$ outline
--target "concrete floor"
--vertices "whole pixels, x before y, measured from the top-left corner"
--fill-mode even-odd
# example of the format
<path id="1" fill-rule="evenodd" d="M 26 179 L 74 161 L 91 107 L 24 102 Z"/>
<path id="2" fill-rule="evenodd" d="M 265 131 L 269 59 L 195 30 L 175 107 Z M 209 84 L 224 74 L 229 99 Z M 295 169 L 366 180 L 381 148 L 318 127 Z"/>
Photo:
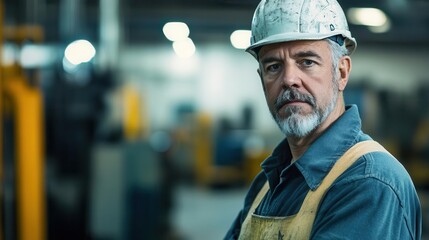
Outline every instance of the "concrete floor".
<path id="1" fill-rule="evenodd" d="M 247 190 L 246 188 L 240 188 L 217 190 L 213 190 L 190 186 L 179 186 L 175 192 L 175 204 L 172 216 L 173 226 L 182 240 L 198 240 L 202 239 L 209 240 L 218 240 L 223 238 L 242 206 Z"/>

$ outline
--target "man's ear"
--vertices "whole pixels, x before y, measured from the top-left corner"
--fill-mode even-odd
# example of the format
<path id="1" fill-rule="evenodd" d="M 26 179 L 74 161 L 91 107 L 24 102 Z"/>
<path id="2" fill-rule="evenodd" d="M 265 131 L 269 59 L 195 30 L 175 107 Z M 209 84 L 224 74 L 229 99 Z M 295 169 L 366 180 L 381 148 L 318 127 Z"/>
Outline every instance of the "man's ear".
<path id="1" fill-rule="evenodd" d="M 338 78 L 339 83 L 338 85 L 339 91 L 344 91 L 345 88 L 348 82 L 349 77 L 351 70 L 352 65 L 351 60 L 352 59 L 348 56 L 344 56 L 340 58 L 338 66 L 339 76 L 339 80 Z"/>

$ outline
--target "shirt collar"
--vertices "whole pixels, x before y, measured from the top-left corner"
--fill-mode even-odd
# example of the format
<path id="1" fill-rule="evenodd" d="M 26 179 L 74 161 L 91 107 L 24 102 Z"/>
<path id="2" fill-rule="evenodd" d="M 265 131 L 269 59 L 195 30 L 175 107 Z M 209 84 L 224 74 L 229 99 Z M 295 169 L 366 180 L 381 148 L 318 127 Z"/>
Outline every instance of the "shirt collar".
<path id="1" fill-rule="evenodd" d="M 270 188 L 274 188 L 279 182 L 281 173 L 289 166 L 292 158 L 292 156 L 289 145 L 286 138 L 274 149 L 272 154 L 266 160 L 262 162 L 261 167 L 266 176 L 270 186 Z"/>
<path id="2" fill-rule="evenodd" d="M 316 189 L 335 163 L 345 152 L 348 149 L 355 144 L 358 140 L 361 129 L 361 121 L 359 115 L 358 109 L 356 105 L 346 106 L 346 112 L 339 118 L 317 139 L 313 143 L 300 158 L 295 161 L 293 165 L 300 171 L 309 187 L 312 190 Z M 266 174 L 268 179 L 272 178 L 269 174 L 276 174 L 277 171 L 271 171 L 274 169 L 282 169 L 280 176 L 285 175 L 290 164 L 291 158 L 290 148 L 285 138 L 275 149 L 272 155 L 261 164 L 261 166 Z"/>

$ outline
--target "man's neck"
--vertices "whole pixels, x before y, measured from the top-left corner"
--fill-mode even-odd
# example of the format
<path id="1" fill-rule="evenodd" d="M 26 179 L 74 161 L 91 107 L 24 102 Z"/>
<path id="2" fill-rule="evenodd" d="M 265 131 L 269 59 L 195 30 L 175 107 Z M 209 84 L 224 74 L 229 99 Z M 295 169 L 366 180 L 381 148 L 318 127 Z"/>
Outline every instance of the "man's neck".
<path id="1" fill-rule="evenodd" d="M 294 163 L 298 158 L 304 154 L 304 153 L 315 139 L 319 137 L 314 134 L 311 134 L 303 138 L 287 137 L 287 138 L 289 145 L 291 151 L 292 157 L 291 163 Z"/>
<path id="2" fill-rule="evenodd" d="M 345 112 L 345 108 L 344 104 L 339 104 L 331 113 L 325 121 L 316 128 L 316 129 L 306 136 L 302 138 L 290 137 L 286 137 L 289 144 L 292 156 L 292 160 L 291 163 L 295 162 L 298 158 L 302 156 L 304 153 L 317 138 L 335 121 Z"/>

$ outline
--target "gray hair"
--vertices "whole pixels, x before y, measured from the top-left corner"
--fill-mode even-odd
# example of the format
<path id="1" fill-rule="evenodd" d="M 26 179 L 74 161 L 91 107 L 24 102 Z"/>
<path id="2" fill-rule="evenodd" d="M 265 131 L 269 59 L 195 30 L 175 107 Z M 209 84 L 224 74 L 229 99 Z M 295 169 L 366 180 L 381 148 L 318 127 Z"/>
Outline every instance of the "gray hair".
<path id="1" fill-rule="evenodd" d="M 331 50 L 332 70 L 333 76 L 335 80 L 337 80 L 338 76 L 338 70 L 337 72 L 338 66 L 338 64 L 341 57 L 349 55 L 349 53 L 344 43 L 341 45 L 340 45 L 336 42 L 328 38 L 329 39 L 326 39 L 329 45 Z M 337 83 L 337 81 L 334 81 L 335 82 Z"/>

